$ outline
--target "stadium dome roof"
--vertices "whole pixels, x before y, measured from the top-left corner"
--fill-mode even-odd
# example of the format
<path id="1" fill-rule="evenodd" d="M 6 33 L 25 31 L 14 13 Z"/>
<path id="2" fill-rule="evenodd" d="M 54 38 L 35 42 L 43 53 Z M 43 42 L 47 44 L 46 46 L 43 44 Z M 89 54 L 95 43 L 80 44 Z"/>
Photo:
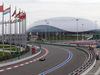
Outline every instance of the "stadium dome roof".
<path id="1" fill-rule="evenodd" d="M 73 32 L 77 32 L 77 28 L 78 28 L 78 32 L 80 32 L 85 31 L 83 32 L 91 31 L 95 31 L 100 29 L 100 28 L 95 22 L 85 19 L 81 18 L 69 17 L 59 17 L 55 18 L 52 18 L 44 20 L 38 21 L 32 24 L 33 27 L 29 28 L 27 32 L 43 32 L 47 31 L 51 32 L 62 31 Z"/>

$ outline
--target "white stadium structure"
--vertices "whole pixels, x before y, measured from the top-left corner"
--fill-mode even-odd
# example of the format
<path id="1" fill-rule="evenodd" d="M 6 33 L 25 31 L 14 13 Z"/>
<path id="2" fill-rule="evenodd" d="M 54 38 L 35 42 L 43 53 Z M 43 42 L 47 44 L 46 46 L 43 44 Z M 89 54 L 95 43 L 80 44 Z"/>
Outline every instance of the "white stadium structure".
<path id="1" fill-rule="evenodd" d="M 100 32 L 100 27 L 96 24 L 97 23 L 86 19 L 81 18 L 69 17 L 58 17 L 56 18 L 52 18 L 39 21 L 36 22 L 32 24 L 31 28 L 28 29 L 27 32 L 73 32 L 74 33 L 78 31 L 79 32 L 90 32 L 88 33 L 93 32 Z"/>

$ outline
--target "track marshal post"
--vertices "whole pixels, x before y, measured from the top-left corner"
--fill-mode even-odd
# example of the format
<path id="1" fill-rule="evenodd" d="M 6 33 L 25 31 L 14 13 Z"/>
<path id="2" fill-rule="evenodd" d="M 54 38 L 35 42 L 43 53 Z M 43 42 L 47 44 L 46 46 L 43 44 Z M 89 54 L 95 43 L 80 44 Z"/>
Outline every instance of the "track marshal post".
<path id="1" fill-rule="evenodd" d="M 35 54 L 35 48 L 36 47 L 32 46 L 32 54 Z"/>

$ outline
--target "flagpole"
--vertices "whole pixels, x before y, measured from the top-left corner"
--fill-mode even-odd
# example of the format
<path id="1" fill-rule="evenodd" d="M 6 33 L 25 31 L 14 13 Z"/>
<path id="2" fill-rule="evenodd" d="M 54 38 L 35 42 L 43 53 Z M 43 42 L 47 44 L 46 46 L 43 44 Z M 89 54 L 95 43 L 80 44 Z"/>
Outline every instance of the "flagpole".
<path id="1" fill-rule="evenodd" d="M 26 50 L 26 45 L 27 41 L 26 43 L 27 39 L 26 28 L 26 17 L 25 20 L 25 48 Z M 25 14 L 26 16 L 26 13 Z"/>
<path id="2" fill-rule="evenodd" d="M 20 50 L 21 52 L 22 42 L 22 23 L 21 21 L 20 28 Z M 22 10 L 22 12 L 23 12 L 23 11 Z"/>
<path id="3" fill-rule="evenodd" d="M 22 46 L 24 49 L 25 45 L 25 20 L 23 20 L 23 15 L 22 18 Z M 24 13 L 25 15 L 25 12 Z"/>
<path id="4" fill-rule="evenodd" d="M 24 28 L 23 30 L 24 26 L 23 21 L 23 15 L 22 17 L 22 36 L 21 34 L 22 38 L 22 50 L 24 46 Z M 23 12 L 23 11 L 22 10 L 22 12 Z"/>
<path id="5" fill-rule="evenodd" d="M 26 17 L 25 19 L 24 24 L 25 22 L 24 29 L 24 33 L 25 39 L 24 37 L 25 41 L 25 50 L 26 48 L 26 42 L 27 38 L 26 31 Z M 25 11 L 25 16 L 26 16 L 26 12 Z"/>
<path id="6" fill-rule="evenodd" d="M 4 49 L 4 14 L 3 16 L 4 10 L 4 3 L 1 5 L 3 5 L 3 9 L 1 10 L 3 10 L 2 15 L 2 38 L 3 50 L 3 56 L 5 56 Z"/>
<path id="7" fill-rule="evenodd" d="M 23 20 L 24 22 L 23 17 L 22 15 L 22 17 L 22 47 L 24 47 L 24 25 Z M 25 15 L 25 12 L 24 13 Z"/>
<path id="8" fill-rule="evenodd" d="M 26 39 L 25 28 L 26 27 L 25 24 L 25 19 L 24 21 L 24 48 L 26 48 L 25 45 L 26 47 L 26 42 L 25 44 Z"/>
<path id="9" fill-rule="evenodd" d="M 18 45 L 18 22 L 16 25 L 16 48 Z"/>
<path id="10" fill-rule="evenodd" d="M 19 38 L 18 36 L 19 40 L 18 39 L 19 42 L 19 48 L 20 46 L 20 17 L 19 20 Z M 20 16 L 21 9 L 19 7 L 19 18 Z"/>
<path id="11" fill-rule="evenodd" d="M 23 46 L 25 49 L 25 36 L 26 38 L 25 33 L 25 20 L 24 18 L 23 25 Z"/>
<path id="12" fill-rule="evenodd" d="M 18 22 L 16 25 L 16 48 L 18 45 Z"/>
<path id="13" fill-rule="evenodd" d="M 5 44 L 6 42 L 6 22 L 5 24 Z"/>
<path id="14" fill-rule="evenodd" d="M 16 41 L 17 43 L 16 32 L 16 25 L 17 21 L 16 20 L 16 16 L 15 18 L 15 49 L 17 53 L 17 48 Z M 16 12 L 16 8 L 15 6 L 15 10 Z M 16 13 L 14 14 L 16 15 Z"/>
<path id="15" fill-rule="evenodd" d="M 11 28 L 12 30 L 11 26 L 11 22 L 9 22 L 10 26 L 10 56 L 11 54 L 11 47 L 12 41 L 11 38 L 12 40 L 11 35 Z M 9 21 L 11 21 L 11 4 L 10 6 L 10 12 L 9 17 Z"/>

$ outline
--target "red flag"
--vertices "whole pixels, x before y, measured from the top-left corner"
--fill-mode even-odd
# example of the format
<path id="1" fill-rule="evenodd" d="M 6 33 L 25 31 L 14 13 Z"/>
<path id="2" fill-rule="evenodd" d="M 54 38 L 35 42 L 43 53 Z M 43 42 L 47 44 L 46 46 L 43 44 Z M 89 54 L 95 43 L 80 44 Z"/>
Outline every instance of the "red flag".
<path id="1" fill-rule="evenodd" d="M 3 12 L 3 5 L 1 5 L 0 8 L 0 12 Z"/>
<path id="2" fill-rule="evenodd" d="M 23 15 L 23 12 L 19 12 L 18 15 L 17 13 L 15 17 L 19 18 L 19 17 Z"/>
<path id="3" fill-rule="evenodd" d="M 24 19 L 26 18 L 26 13 L 22 13 L 22 15 L 21 15 L 17 18 Z"/>
<path id="4" fill-rule="evenodd" d="M 37 37 L 38 36 L 38 32 L 36 32 Z"/>

